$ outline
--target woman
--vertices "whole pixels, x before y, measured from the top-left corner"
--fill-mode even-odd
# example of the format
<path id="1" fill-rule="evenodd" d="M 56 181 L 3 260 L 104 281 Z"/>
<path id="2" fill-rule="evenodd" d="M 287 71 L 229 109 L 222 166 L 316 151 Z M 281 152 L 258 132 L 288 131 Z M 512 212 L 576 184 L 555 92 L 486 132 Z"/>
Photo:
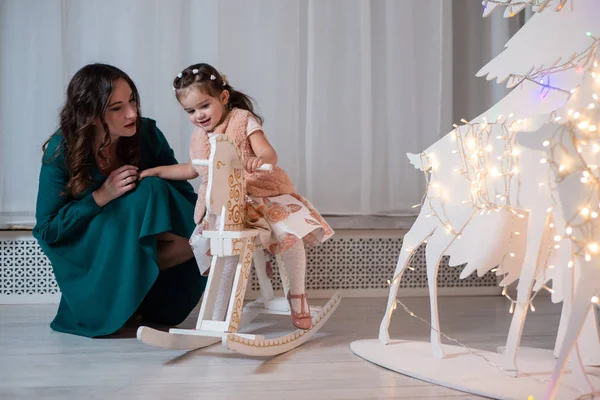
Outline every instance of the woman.
<path id="1" fill-rule="evenodd" d="M 138 170 L 177 163 L 172 150 L 154 121 L 140 116 L 138 91 L 130 78 L 121 70 L 106 64 L 90 64 L 79 70 L 69 83 L 66 102 L 60 114 L 60 128 L 45 144 L 39 183 L 34 236 L 51 262 L 62 296 L 58 312 L 50 327 L 57 331 L 92 337 L 115 333 L 136 313 L 147 323 L 174 325 L 181 323 L 198 303 L 207 280 L 201 277 L 187 239 L 194 230 L 193 212 L 196 196 L 189 183 L 169 181 L 153 178 L 138 181 Z"/>

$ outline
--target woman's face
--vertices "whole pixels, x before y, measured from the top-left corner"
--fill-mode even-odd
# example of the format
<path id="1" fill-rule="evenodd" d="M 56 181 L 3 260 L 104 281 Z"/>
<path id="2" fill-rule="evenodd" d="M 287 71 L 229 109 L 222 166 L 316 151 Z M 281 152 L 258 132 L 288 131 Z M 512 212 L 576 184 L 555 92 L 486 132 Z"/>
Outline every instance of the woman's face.
<path id="1" fill-rule="evenodd" d="M 119 137 L 131 137 L 136 133 L 137 109 L 137 105 L 132 91 L 128 83 L 123 79 L 118 79 L 113 84 L 112 92 L 107 110 L 104 116 L 104 120 L 108 127 L 110 135 L 114 138 Z M 102 128 L 98 117 L 96 124 L 101 130 Z"/>

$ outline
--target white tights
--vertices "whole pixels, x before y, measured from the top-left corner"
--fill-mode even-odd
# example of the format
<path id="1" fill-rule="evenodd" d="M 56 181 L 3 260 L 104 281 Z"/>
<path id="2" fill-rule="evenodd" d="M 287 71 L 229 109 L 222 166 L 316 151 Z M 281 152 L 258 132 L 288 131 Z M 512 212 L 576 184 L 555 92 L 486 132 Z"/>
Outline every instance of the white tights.
<path id="1" fill-rule="evenodd" d="M 294 245 L 284 252 L 281 256 L 284 266 L 288 276 L 291 294 L 296 295 L 305 294 L 305 288 L 306 256 L 303 240 L 298 240 Z M 239 258 L 238 256 L 233 256 L 229 257 L 225 257 L 221 282 L 219 286 L 217 297 L 213 314 L 213 320 L 224 320 L 226 315 L 236 269 Z M 292 299 L 292 306 L 295 312 L 301 313 L 301 299 Z M 309 305 L 304 303 L 307 310 Z"/>

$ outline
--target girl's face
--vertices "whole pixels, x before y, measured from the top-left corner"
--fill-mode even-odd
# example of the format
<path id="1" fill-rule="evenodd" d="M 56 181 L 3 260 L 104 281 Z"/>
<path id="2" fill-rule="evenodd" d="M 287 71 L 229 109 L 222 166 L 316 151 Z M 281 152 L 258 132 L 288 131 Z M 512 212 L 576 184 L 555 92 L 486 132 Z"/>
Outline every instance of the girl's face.
<path id="1" fill-rule="evenodd" d="M 113 84 L 112 92 L 107 110 L 104 116 L 104 120 L 108 127 L 110 135 L 114 138 L 119 137 L 128 137 L 132 136 L 136 133 L 137 109 L 137 105 L 132 91 L 127 82 L 123 79 L 118 79 Z M 103 129 L 98 118 L 95 125 Z"/>
<path id="2" fill-rule="evenodd" d="M 188 115 L 189 118 L 192 123 L 208 132 L 212 132 L 222 121 L 227 114 L 227 110 L 226 105 L 229 98 L 229 91 L 223 90 L 219 97 L 214 97 L 204 93 L 200 90 L 196 88 L 191 88 L 180 95 L 179 100 L 180 103 Z"/>

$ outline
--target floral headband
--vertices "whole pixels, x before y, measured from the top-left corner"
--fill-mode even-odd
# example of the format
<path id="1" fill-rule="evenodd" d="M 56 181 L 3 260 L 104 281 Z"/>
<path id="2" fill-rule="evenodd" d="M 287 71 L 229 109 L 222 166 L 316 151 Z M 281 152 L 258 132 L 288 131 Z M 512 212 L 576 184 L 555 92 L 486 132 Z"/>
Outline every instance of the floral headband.
<path id="1" fill-rule="evenodd" d="M 223 82 L 223 85 L 224 87 L 228 85 L 230 83 L 229 82 L 226 75 L 222 73 L 221 74 L 221 78 Z M 216 80 L 216 76 L 213 74 L 210 75 L 210 80 L 212 81 Z M 192 72 L 192 74 L 197 75 L 199 72 L 199 70 L 197 69 L 193 69 Z M 180 79 L 183 77 L 183 73 L 181 72 L 176 76 Z M 176 89 L 173 85 L 173 90 L 177 90 Z"/>

